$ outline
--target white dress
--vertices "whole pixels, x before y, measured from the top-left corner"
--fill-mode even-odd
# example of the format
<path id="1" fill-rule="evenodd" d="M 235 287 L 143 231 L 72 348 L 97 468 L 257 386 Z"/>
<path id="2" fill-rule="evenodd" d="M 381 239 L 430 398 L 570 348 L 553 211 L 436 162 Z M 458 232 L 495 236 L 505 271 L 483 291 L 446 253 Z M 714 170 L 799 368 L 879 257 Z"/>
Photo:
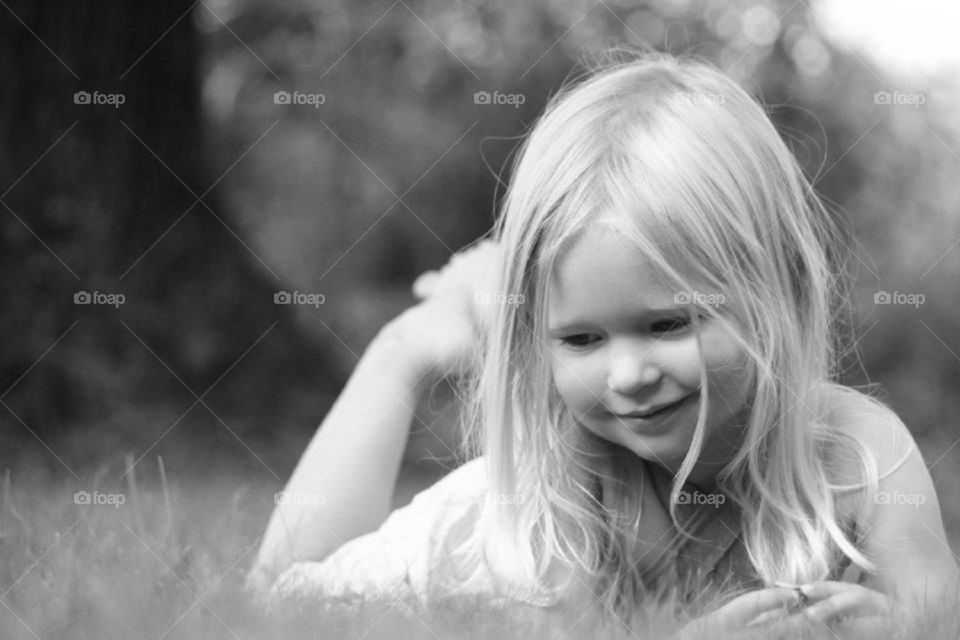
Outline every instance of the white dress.
<path id="1" fill-rule="evenodd" d="M 360 595 L 373 598 L 385 598 L 395 601 L 408 600 L 412 594 L 421 604 L 427 601 L 433 574 L 441 568 L 444 547 L 451 537 L 460 539 L 476 525 L 486 495 L 487 479 L 484 458 L 479 457 L 462 465 L 414 497 L 411 503 L 392 512 L 378 530 L 350 540 L 321 561 L 303 561 L 294 563 L 277 578 L 269 592 L 270 600 L 290 596 L 345 596 Z M 481 593 L 496 596 L 491 582 Z"/>
<path id="2" fill-rule="evenodd" d="M 488 483 L 485 457 L 481 456 L 462 465 L 414 497 L 410 504 L 392 512 L 378 530 L 350 540 L 321 561 L 296 561 L 276 579 L 266 595 L 268 600 L 275 601 L 291 596 L 335 597 L 356 595 L 399 602 L 410 600 L 412 595 L 420 604 L 429 601 L 433 579 L 446 568 L 444 552 L 454 540 L 460 540 L 476 528 L 487 492 Z M 899 459 L 882 477 L 891 474 L 904 462 L 915 445 L 904 427 L 902 434 L 894 434 L 888 450 L 877 452 L 882 460 Z M 517 593 L 534 594 L 536 590 L 531 581 L 515 577 L 509 556 L 495 559 L 502 575 L 513 575 L 512 584 Z M 484 595 L 499 601 L 503 593 L 495 589 L 493 580 L 485 574 L 472 594 Z M 550 600 L 533 595 L 514 596 L 510 599 L 541 607 L 549 606 Z"/>

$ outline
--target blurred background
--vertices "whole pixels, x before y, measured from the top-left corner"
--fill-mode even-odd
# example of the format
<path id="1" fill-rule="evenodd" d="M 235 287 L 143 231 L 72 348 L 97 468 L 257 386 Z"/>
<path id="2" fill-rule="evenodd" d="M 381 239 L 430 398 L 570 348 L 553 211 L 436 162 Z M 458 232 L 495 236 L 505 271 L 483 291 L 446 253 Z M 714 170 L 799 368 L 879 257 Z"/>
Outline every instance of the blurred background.
<path id="1" fill-rule="evenodd" d="M 883 396 L 911 428 L 931 468 L 955 550 L 960 521 L 960 141 L 957 31 L 960 14 L 949 2 L 761 1 L 467 1 L 199 0 L 71 2 L 5 0 L 0 9 L 0 59 L 5 85 L 0 95 L 0 434 L 0 468 L 28 481 L 77 480 L 96 470 L 120 478 L 133 462 L 152 475 L 162 455 L 168 475 L 198 483 L 231 477 L 278 491 L 375 331 L 412 302 L 411 281 L 490 229 L 509 172 L 508 157 L 552 93 L 591 55 L 609 46 L 643 46 L 712 60 L 759 96 L 823 197 L 852 221 L 856 236 L 858 352 L 847 359 L 845 383 L 881 385 Z M 446 472 L 455 443 L 451 389 L 442 386 L 418 409 L 396 502 Z"/>

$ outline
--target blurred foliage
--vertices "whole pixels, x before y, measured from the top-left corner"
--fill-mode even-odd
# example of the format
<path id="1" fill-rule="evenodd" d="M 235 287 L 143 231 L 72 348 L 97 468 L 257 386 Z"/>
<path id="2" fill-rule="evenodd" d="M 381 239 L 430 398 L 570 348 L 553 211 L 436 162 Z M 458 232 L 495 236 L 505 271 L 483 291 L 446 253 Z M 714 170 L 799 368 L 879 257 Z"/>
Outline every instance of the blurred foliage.
<path id="1" fill-rule="evenodd" d="M 43 463 L 55 473 L 78 473 L 84 465 L 131 450 L 141 454 L 162 437 L 163 451 L 180 452 L 178 458 L 203 466 L 222 454 L 227 462 L 264 468 L 249 452 L 270 441 L 277 416 L 312 422 L 330 403 L 338 380 L 324 363 L 325 346 L 306 337 L 271 304 L 277 284 L 262 276 L 233 229 L 216 190 L 206 193 L 225 168 L 213 166 L 203 153 L 198 78 L 201 37 L 189 20 L 177 22 L 190 3 L 67 5 L 48 3 L 13 3 L 0 22 L 0 58 L 12 89 L 0 95 L 2 214 L 3 341 L 0 345 L 0 376 L 3 392 L 3 462 L 17 461 L 23 445 L 40 447 Z M 78 291 L 122 293 L 127 299 L 121 307 L 73 304 Z M 73 102 L 76 91 L 124 95 L 121 107 Z"/>
<path id="2" fill-rule="evenodd" d="M 19 22 L 3 22 L 4 71 L 21 81 L 1 97 L 4 141 L 0 164 L 6 190 L 75 119 L 77 127 L 3 199 L 25 222 L 2 210 L 4 315 L 3 387 L 29 371 L 4 401 L 43 437 L 99 433 L 112 424 L 137 452 L 146 449 L 194 400 L 119 322 L 132 328 L 200 395 L 273 323 L 280 323 L 211 393 L 209 405 L 283 476 L 375 330 L 410 302 L 409 284 L 418 272 L 438 265 L 490 227 L 515 144 L 582 58 L 612 45 L 644 46 L 711 59 L 761 99 L 816 186 L 838 212 L 852 220 L 857 238 L 859 359 L 849 359 L 847 383 L 876 382 L 921 442 L 953 530 L 960 528 L 960 449 L 952 416 L 960 412 L 959 219 L 960 132 L 954 115 L 960 94 L 955 77 L 895 78 L 828 40 L 805 2 L 773 1 L 530 2 L 413 0 L 398 2 L 206 0 L 162 35 L 191 5 L 183 3 L 116 6 L 115 23 L 47 3 L 11 3 L 11 9 L 81 75 L 77 83 Z M 208 441 L 262 471 L 245 448 L 199 405 L 156 449 L 170 452 L 180 431 L 220 434 Z M 68 103 L 74 89 L 97 85 L 127 92 L 131 100 L 118 110 L 83 110 Z M 119 311 L 78 308 L 68 303 L 72 290 L 125 290 L 130 301 Z M 278 289 L 324 293 L 322 307 L 272 305 L 270 295 Z M 128 124 L 200 196 L 217 214 L 199 204 L 163 236 L 195 198 L 126 128 Z M 925 294 L 922 306 L 874 305 L 877 291 Z M 524 95 L 523 105 L 475 103 L 477 91 Z M 923 94 L 922 105 L 876 103 L 879 91 Z M 277 103 L 277 91 L 323 96 L 322 104 Z M 23 434 L 24 426 L 8 412 L 0 418 L 5 433 Z M 451 412 L 433 416 L 423 411 L 447 440 Z M 122 272 L 160 236 L 160 241 L 121 283 Z M 77 319 L 78 325 L 30 371 L 30 366 Z M 38 237 L 78 272 L 80 283 L 42 246 Z M 412 449 L 445 455 L 445 448 L 428 443 Z M 143 52 L 144 57 L 121 81 L 116 79 Z M 14 60 L 30 60 L 28 74 Z"/>

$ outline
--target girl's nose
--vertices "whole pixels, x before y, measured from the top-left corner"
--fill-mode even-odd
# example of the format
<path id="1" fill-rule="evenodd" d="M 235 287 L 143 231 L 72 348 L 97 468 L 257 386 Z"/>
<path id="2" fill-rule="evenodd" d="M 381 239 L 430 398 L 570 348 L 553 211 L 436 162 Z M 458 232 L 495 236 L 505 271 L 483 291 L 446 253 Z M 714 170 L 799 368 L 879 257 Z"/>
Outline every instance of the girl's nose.
<path id="1" fill-rule="evenodd" d="M 661 376 L 660 367 L 653 362 L 647 353 L 633 353 L 616 356 L 611 363 L 608 379 L 608 387 L 612 390 L 622 394 L 628 395 L 654 383 L 658 382 Z"/>

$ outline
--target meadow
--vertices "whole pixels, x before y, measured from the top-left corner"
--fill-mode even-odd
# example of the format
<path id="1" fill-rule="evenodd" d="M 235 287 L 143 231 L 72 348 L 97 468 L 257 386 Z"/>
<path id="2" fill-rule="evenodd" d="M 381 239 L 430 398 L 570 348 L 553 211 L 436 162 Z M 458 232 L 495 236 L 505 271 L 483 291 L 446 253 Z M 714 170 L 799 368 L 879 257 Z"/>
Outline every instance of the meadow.
<path id="1" fill-rule="evenodd" d="M 783 634 L 766 627 L 725 635 L 714 629 L 677 630 L 692 616 L 668 600 L 641 606 L 633 632 L 614 622 L 600 620 L 589 610 L 548 612 L 522 605 L 505 607 L 474 597 L 447 598 L 427 610 L 414 602 L 343 596 L 265 603 L 242 587 L 272 505 L 274 487 L 251 483 L 249 478 L 221 475 L 217 481 L 187 482 L 167 477 L 160 457 L 153 464 L 140 463 L 119 484 L 106 465 L 80 483 L 40 481 L 26 470 L 4 473 L 0 506 L 0 633 L 3 640 L 56 639 L 86 640 L 261 639 L 351 638 L 355 639 L 524 638 L 846 638 L 842 630 L 811 623 L 801 630 Z M 872 634 L 869 639 L 960 638 L 960 619 L 955 609 L 911 623 L 890 624 L 883 635 Z"/>

